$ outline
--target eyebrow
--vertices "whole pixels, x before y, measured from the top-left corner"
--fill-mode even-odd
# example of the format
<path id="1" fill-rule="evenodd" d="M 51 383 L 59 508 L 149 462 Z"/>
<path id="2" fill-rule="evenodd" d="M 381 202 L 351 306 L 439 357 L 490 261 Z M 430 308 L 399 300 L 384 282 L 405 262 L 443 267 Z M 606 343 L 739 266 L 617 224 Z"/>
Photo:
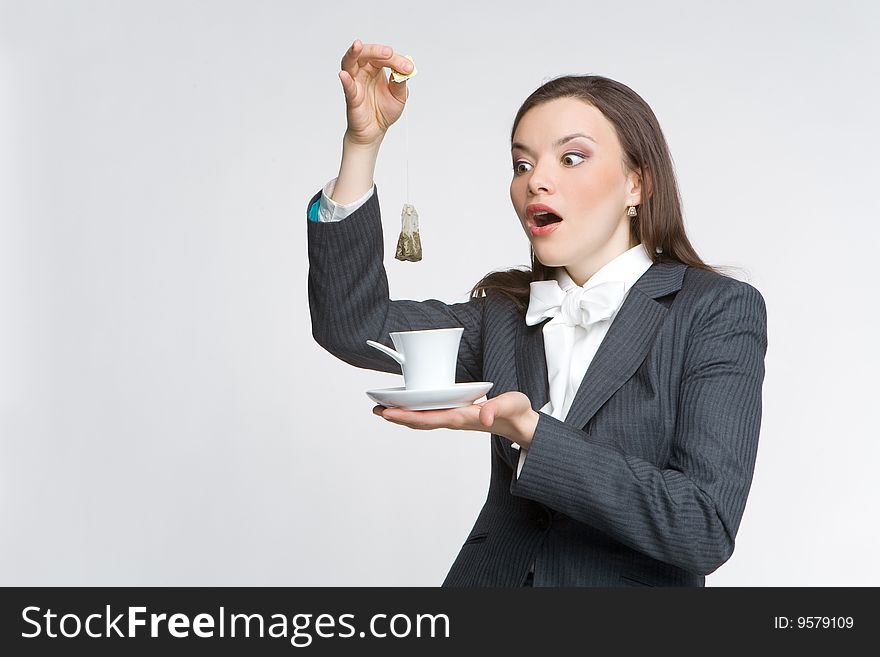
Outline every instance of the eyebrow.
<path id="1" fill-rule="evenodd" d="M 591 136 L 581 133 L 574 133 L 560 138 L 554 143 L 554 147 L 558 147 L 571 140 L 578 137 L 583 137 L 592 141 L 598 145 L 598 142 Z M 517 149 L 530 154 L 533 154 L 531 150 L 523 144 L 514 141 L 511 145 L 511 150 Z"/>

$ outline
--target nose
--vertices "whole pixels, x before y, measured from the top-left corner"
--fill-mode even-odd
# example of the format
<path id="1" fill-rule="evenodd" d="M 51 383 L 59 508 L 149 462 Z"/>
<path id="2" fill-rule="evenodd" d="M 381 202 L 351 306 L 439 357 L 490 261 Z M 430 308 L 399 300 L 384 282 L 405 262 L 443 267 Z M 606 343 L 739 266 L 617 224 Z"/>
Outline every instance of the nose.
<path id="1" fill-rule="evenodd" d="M 535 196 L 539 195 L 543 192 L 545 194 L 551 192 L 553 188 L 552 178 L 549 172 L 549 166 L 540 166 L 535 164 L 529 176 L 528 183 L 528 188 L 530 195 Z"/>

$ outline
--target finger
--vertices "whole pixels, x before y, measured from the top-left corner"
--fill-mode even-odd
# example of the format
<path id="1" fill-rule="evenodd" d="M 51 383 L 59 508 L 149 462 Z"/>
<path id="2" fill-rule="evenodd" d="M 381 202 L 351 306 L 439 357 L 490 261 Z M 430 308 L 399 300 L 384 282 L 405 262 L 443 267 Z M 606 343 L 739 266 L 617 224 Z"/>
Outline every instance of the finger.
<path id="1" fill-rule="evenodd" d="M 420 421 L 418 413 L 411 412 L 404 409 L 393 407 L 381 407 L 380 405 L 378 414 L 386 420 L 398 424 L 406 424 L 408 427 L 411 423 Z"/>
<path id="2" fill-rule="evenodd" d="M 423 410 L 425 411 L 408 411 L 404 409 L 396 408 L 389 408 L 383 414 L 383 418 L 391 422 L 406 426 L 412 429 L 423 430 L 428 430 L 440 428 L 451 428 L 448 422 L 448 417 L 441 411 Z"/>
<path id="3" fill-rule="evenodd" d="M 354 77 L 359 67 L 371 64 L 377 68 L 384 66 L 402 66 L 406 58 L 399 55 L 395 56 L 394 50 L 389 46 L 381 44 L 364 44 L 359 40 L 355 40 L 343 57 L 341 63 L 341 68 L 347 71 Z"/>
<path id="4" fill-rule="evenodd" d="M 356 62 L 358 57 L 363 50 L 363 43 L 358 39 L 356 39 L 344 55 L 341 61 L 341 69 L 347 70 L 352 64 Z"/>
<path id="5" fill-rule="evenodd" d="M 344 70 L 339 72 L 338 76 L 342 85 L 345 98 L 347 102 L 351 103 L 357 94 L 357 86 L 356 82 L 347 71 Z"/>
<path id="6" fill-rule="evenodd" d="M 363 44 L 360 40 L 356 40 L 343 57 L 340 67 L 355 78 L 360 67 L 371 65 L 378 70 L 384 67 L 388 67 L 403 73 L 409 73 L 412 69 L 412 62 L 402 55 L 395 53 L 394 49 L 389 46 L 381 44 Z"/>
<path id="7" fill-rule="evenodd" d="M 421 427 L 415 425 L 414 422 L 418 422 L 408 414 L 400 409 L 392 408 L 383 408 L 379 415 L 388 422 L 410 428 L 417 429 Z"/>
<path id="8" fill-rule="evenodd" d="M 402 74 L 410 74 L 413 69 L 413 63 L 405 56 L 395 53 L 388 62 L 385 62 L 384 65 Z"/>
<path id="9" fill-rule="evenodd" d="M 392 63 L 387 60 L 394 60 L 394 49 L 389 46 L 382 44 L 364 44 L 357 51 L 352 52 L 352 58 L 360 64 L 364 64 L 376 60 L 382 61 L 382 65 L 389 65 Z"/>
<path id="10" fill-rule="evenodd" d="M 344 55 L 341 61 L 341 70 L 347 72 L 351 78 L 355 78 L 359 69 L 362 64 L 360 60 L 364 55 L 366 49 L 372 49 L 372 45 L 365 46 L 359 39 L 356 39 Z"/>

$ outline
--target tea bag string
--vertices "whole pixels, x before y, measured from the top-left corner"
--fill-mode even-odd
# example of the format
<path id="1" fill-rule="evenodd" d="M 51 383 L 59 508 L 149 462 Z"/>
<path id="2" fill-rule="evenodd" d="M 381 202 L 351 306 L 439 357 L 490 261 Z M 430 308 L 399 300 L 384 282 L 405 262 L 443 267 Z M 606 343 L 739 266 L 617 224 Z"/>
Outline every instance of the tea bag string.
<path id="1" fill-rule="evenodd" d="M 409 184 L 409 159 L 408 136 L 408 114 L 407 109 L 408 101 L 404 107 L 404 120 L 405 138 L 406 186 L 406 202 L 408 205 L 410 201 Z M 407 102 L 409 93 L 407 86 L 406 94 Z"/>
<path id="2" fill-rule="evenodd" d="M 409 155 L 408 118 L 404 115 L 405 133 L 406 183 L 406 201 L 401 212 L 401 229 L 395 254 L 395 258 L 402 261 L 419 262 L 422 258 L 422 251 L 419 230 L 419 220 L 417 211 L 410 202 Z M 403 112 L 407 113 L 405 106 Z"/>

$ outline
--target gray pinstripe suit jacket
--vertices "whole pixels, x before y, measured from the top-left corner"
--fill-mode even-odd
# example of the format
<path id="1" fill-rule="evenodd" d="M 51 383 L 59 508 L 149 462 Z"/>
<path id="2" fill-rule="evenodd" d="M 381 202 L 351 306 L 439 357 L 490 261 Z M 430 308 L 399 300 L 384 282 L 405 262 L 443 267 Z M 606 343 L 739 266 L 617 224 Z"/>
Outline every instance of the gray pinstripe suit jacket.
<path id="1" fill-rule="evenodd" d="M 766 308 L 756 288 L 728 277 L 671 262 L 654 264 L 634 285 L 593 360 L 564 423 L 542 412 L 520 478 L 513 476 L 519 454 L 508 439 L 491 435 L 491 475 L 486 502 L 442 585 L 520 587 L 534 559 L 534 586 L 704 586 L 705 577 L 730 558 L 752 479 L 759 434 L 766 345 Z M 309 264 L 308 291 L 314 339 L 328 352 L 357 367 L 399 374 L 398 363 L 366 345 L 367 338 L 392 346 L 388 332 L 463 326 L 456 381 L 494 381 L 489 398 L 514 389 L 526 393 L 536 411 L 550 399 L 541 325 L 527 326 L 510 300 L 493 293 L 464 302 L 389 300 L 377 188 L 372 198 L 341 222 L 307 222 Z"/>

